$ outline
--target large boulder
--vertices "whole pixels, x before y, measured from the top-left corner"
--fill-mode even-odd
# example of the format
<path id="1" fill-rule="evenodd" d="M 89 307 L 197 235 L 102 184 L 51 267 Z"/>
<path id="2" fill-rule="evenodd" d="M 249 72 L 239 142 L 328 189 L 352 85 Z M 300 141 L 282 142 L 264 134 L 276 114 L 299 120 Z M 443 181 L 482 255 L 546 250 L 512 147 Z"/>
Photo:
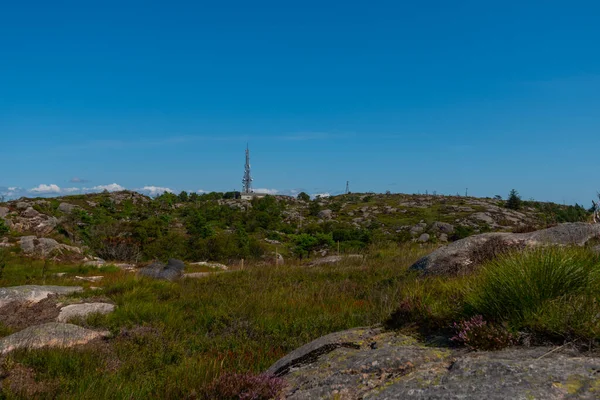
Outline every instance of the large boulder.
<path id="1" fill-rule="evenodd" d="M 0 339 L 0 354 L 5 354 L 18 349 L 33 349 L 45 347 L 56 347 L 65 348 L 85 344 L 93 340 L 109 336 L 109 332 L 105 331 L 94 331 L 70 324 L 52 322 L 41 325 L 32 326 L 6 337 Z"/>
<path id="2" fill-rule="evenodd" d="M 145 276 L 156 279 L 163 279 L 172 281 L 181 278 L 183 275 L 183 270 L 185 269 L 185 265 L 182 260 L 173 259 L 169 259 L 166 265 L 160 262 L 155 262 L 146 267 L 138 269 L 138 275 Z"/>
<path id="3" fill-rule="evenodd" d="M 600 387 L 597 374 L 600 369 L 600 357 L 585 357 L 575 353 L 556 351 L 546 347 L 524 348 L 514 348 L 493 352 L 465 352 L 464 350 L 425 346 L 411 338 L 394 332 L 387 332 L 379 328 L 358 328 L 325 336 L 303 346 L 282 358 L 270 367 L 267 373 L 284 378 L 288 385 L 284 396 L 288 399 L 320 399 L 329 398 L 352 399 L 516 399 L 548 399 L 569 398 L 596 399 Z"/>
<path id="4" fill-rule="evenodd" d="M 11 302 L 26 303 L 36 303 L 46 298 L 51 295 L 66 295 L 84 290 L 79 286 L 65 286 L 43 285 L 24 285 L 22 286 L 4 287 L 0 289 L 0 309 Z"/>
<path id="5" fill-rule="evenodd" d="M 27 209 L 21 212 L 21 216 L 25 218 L 34 218 L 39 216 L 41 214 L 32 207 L 28 207 Z"/>
<path id="6" fill-rule="evenodd" d="M 3 218 L 7 216 L 10 212 L 10 210 L 6 207 L 0 207 L 0 218 Z"/>
<path id="7" fill-rule="evenodd" d="M 479 265 L 509 250 L 550 245 L 573 245 L 582 246 L 592 239 L 600 237 L 600 224 L 574 223 L 564 223 L 548 229 L 526 233 L 488 233 L 467 237 L 440 248 L 420 259 L 411 266 L 411 270 L 417 270 L 429 275 L 456 275 L 470 272 Z"/>

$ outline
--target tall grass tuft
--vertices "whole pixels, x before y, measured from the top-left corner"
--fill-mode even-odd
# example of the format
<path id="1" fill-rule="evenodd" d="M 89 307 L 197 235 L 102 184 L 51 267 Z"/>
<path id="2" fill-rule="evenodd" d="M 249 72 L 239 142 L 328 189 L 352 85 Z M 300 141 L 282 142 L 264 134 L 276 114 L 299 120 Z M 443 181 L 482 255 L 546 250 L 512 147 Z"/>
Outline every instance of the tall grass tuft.
<path id="1" fill-rule="evenodd" d="M 486 264 L 479 278 L 472 282 L 472 287 L 466 299 L 466 307 L 473 314 L 480 314 L 488 319 L 509 322 L 515 327 L 522 327 L 535 319 L 549 307 L 557 307 L 567 306 L 571 298 L 588 298 L 597 294 L 600 289 L 599 284 L 600 263 L 597 256 L 588 250 L 577 248 L 567 248 L 547 247 L 528 250 L 503 256 Z"/>

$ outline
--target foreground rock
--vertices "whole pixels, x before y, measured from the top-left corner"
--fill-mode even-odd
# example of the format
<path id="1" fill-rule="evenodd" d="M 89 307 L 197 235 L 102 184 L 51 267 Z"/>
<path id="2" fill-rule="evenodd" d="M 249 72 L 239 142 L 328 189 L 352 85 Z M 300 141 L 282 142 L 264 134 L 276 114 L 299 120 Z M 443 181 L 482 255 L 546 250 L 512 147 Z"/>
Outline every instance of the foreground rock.
<path id="1" fill-rule="evenodd" d="M 178 279 L 182 277 L 185 264 L 180 260 L 174 259 L 170 259 L 166 265 L 160 262 L 155 262 L 146 267 L 139 269 L 138 272 L 139 275 L 157 279 L 163 279 L 172 281 Z"/>
<path id="2" fill-rule="evenodd" d="M 26 303 L 36 303 L 46 298 L 51 295 L 65 295 L 84 290 L 79 286 L 65 286 L 43 285 L 25 285 L 23 286 L 19 286 L 0 288 L 0 309 L 11 302 Z"/>
<path id="3" fill-rule="evenodd" d="M 73 318 L 84 318 L 92 314 L 107 314 L 113 312 L 115 308 L 115 305 L 106 303 L 83 303 L 81 304 L 74 304 L 62 307 L 58 316 L 57 319 L 58 322 L 66 322 Z"/>
<path id="4" fill-rule="evenodd" d="M 584 357 L 573 354 L 550 353 L 551 348 L 517 348 L 494 352 L 468 352 L 446 348 L 426 347 L 406 336 L 376 328 L 366 328 L 334 333 L 316 340 L 298 349 L 276 362 L 267 372 L 284 378 L 289 385 L 285 397 L 291 399 L 478 399 L 548 399 L 569 398 L 598 399 L 600 358 Z"/>
<path id="5" fill-rule="evenodd" d="M 434 275 L 453 275 L 471 272 L 476 266 L 508 250 L 551 245 L 573 245 L 582 246 L 592 239 L 600 237 L 600 224 L 574 223 L 566 223 L 548 229 L 527 233 L 488 233 L 467 237 L 440 248 L 419 260 L 411 266 L 411 269 Z"/>
<path id="6" fill-rule="evenodd" d="M 0 340 L 0 354 L 5 354 L 14 350 L 21 349 L 33 349 L 45 347 L 59 347 L 64 348 L 89 343 L 90 341 L 108 336 L 109 332 L 104 331 L 100 332 L 87 329 L 75 325 L 52 322 L 47 324 L 32 326 L 21 331 L 1 339 Z"/>

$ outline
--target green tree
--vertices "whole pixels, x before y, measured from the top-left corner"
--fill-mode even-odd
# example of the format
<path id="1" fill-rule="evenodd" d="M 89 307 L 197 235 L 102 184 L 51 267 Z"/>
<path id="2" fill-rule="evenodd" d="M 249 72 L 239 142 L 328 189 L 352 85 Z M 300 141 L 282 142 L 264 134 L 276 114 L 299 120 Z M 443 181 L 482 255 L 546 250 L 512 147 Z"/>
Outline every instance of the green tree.
<path id="1" fill-rule="evenodd" d="M 306 193 L 304 192 L 302 192 L 297 195 L 297 199 L 302 201 L 309 202 L 310 200 L 310 196 Z"/>
<path id="2" fill-rule="evenodd" d="M 510 191 L 505 207 L 513 210 L 517 210 L 520 209 L 522 205 L 522 201 L 520 196 L 518 192 L 514 189 Z"/>
<path id="3" fill-rule="evenodd" d="M 187 192 L 185 191 L 183 191 L 179 193 L 178 197 L 180 202 L 188 202 L 189 200 L 189 196 Z"/>

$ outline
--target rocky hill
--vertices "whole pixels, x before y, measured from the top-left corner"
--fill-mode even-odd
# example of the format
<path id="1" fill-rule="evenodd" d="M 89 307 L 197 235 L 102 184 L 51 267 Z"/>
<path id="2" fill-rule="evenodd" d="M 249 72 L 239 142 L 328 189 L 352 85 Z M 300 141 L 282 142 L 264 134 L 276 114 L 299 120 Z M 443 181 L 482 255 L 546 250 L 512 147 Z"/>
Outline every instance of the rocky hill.
<path id="1" fill-rule="evenodd" d="M 584 221 L 589 213 L 582 207 L 530 201 L 524 202 L 518 210 L 507 208 L 503 199 L 446 196 L 390 194 L 353 194 L 305 200 L 284 196 L 269 196 L 251 201 L 231 198 L 230 194 L 214 193 L 200 195 L 183 193 L 176 195 L 168 193 L 153 199 L 135 192 L 119 192 L 70 196 L 48 199 L 21 199 L 0 204 L 0 247 L 19 247 L 25 254 L 91 260 L 95 257 L 128 262 L 174 257 L 186 260 L 206 260 L 229 261 L 242 259 L 271 260 L 275 252 L 285 257 L 302 258 L 326 255 L 337 252 L 360 252 L 372 243 L 416 241 L 422 243 L 443 243 L 460 239 L 472 234 L 497 231 L 526 232 L 564 222 Z"/>

